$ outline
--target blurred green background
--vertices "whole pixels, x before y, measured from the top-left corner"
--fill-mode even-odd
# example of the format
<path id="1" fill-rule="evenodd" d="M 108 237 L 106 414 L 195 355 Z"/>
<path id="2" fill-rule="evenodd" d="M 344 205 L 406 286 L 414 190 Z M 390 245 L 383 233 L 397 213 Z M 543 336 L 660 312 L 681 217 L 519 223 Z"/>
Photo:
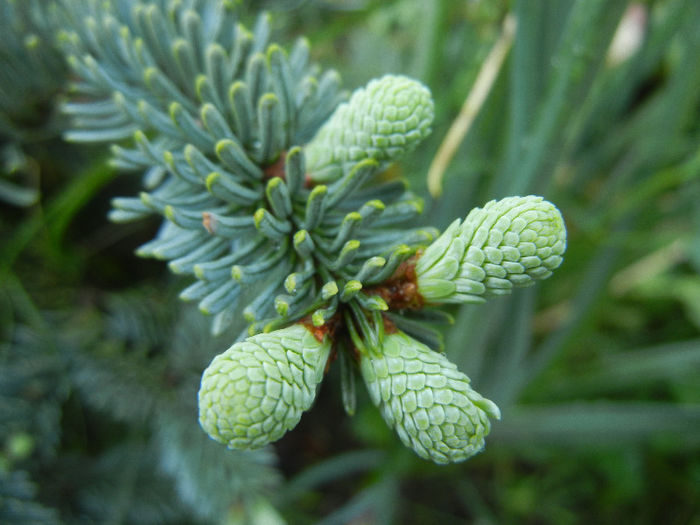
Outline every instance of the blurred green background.
<path id="1" fill-rule="evenodd" d="M 551 279 L 509 297 L 453 310 L 456 322 L 444 332 L 448 355 L 503 412 L 482 454 L 463 464 L 442 467 L 420 460 L 400 444 L 363 392 L 355 418 L 344 415 L 336 369 L 300 425 L 269 450 L 254 454 L 234 453 L 210 441 L 197 425 L 194 399 L 201 369 L 231 341 L 208 336 L 208 320 L 176 297 L 181 284 L 161 262 L 138 259 L 132 252 L 156 232 L 156 220 L 117 226 L 106 219 L 112 197 L 138 193 L 140 177 L 121 174 L 107 166 L 107 148 L 71 145 L 60 140 L 62 121 L 56 108 L 65 86 L 65 72 L 44 21 L 10 19 L 10 9 L 0 8 L 0 266 L 0 523 L 116 523 L 363 524 L 622 524 L 700 524 L 700 30 L 700 2 L 677 0 L 637 2 L 590 0 L 396 0 L 280 0 L 244 3 L 248 22 L 264 7 L 272 12 L 277 41 L 285 45 L 305 34 L 319 64 L 339 70 L 349 90 L 385 73 L 402 73 L 422 80 L 433 92 L 437 111 L 432 136 L 396 169 L 427 202 L 423 222 L 441 227 L 491 198 L 537 193 L 558 204 L 570 231 L 565 261 Z M 468 129 L 454 135 L 461 120 L 481 93 L 485 97 Z M 435 161 L 451 128 L 457 147 L 449 158 Z M 495 81 L 479 93 L 484 77 L 484 63 Z"/>

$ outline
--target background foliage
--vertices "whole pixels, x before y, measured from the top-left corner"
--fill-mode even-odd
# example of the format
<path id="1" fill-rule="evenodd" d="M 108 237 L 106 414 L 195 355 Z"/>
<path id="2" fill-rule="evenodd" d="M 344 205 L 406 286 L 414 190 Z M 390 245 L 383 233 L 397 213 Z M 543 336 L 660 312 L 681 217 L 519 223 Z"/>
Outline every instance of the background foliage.
<path id="1" fill-rule="evenodd" d="M 483 394 L 497 401 L 503 412 L 482 454 L 464 464 L 440 468 L 417 458 L 399 444 L 365 395 L 352 420 L 343 414 L 337 376 L 326 382 L 316 404 L 296 429 L 270 449 L 256 454 L 234 454 L 210 441 L 197 426 L 194 400 L 201 369 L 230 342 L 208 335 L 208 320 L 175 299 L 183 284 L 160 263 L 136 258 L 132 251 L 154 235 L 157 222 L 112 225 L 106 218 L 112 196 L 136 193 L 141 181 L 108 168 L 104 148 L 72 146 L 60 140 L 54 110 L 0 101 L 1 131 L 3 198 L 0 227 L 0 523 L 255 523 L 391 523 L 700 523 L 700 253 L 699 170 L 700 34 L 696 28 L 700 5 L 692 0 L 628 2 L 531 0 L 516 2 L 464 1 L 268 0 L 279 43 L 306 34 L 316 61 L 339 70 L 350 89 L 387 72 L 409 74 L 430 86 L 437 104 L 433 135 L 397 168 L 427 200 L 425 223 L 442 227 L 488 199 L 533 192 L 544 195 L 562 210 L 570 233 L 566 260 L 553 280 L 479 307 L 455 308 L 456 323 L 445 332 L 447 352 Z M 13 81 L 3 77 L 0 97 L 20 96 L 5 87 L 26 81 L 28 100 L 54 107 L 64 69 L 58 65 L 47 20 L 26 19 L 14 32 L 8 29 L 19 1 L 1 8 L 3 72 L 14 54 L 40 48 L 57 70 L 37 84 L 37 62 L 15 59 Z M 519 22 L 513 43 L 480 112 L 443 174 L 443 194 L 434 200 L 427 195 L 426 173 L 499 35 L 508 12 Z M 623 16 L 628 37 L 641 29 L 641 44 L 627 57 L 609 51 Z M 251 21 L 262 3 L 245 4 Z M 6 108 L 27 107 L 20 119 Z"/>

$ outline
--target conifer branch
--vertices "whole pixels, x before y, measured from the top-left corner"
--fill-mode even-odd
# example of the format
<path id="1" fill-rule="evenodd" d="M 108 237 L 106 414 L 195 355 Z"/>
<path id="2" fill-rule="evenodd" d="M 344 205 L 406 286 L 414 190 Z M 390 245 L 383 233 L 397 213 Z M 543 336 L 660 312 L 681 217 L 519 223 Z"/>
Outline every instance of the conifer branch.
<path id="1" fill-rule="evenodd" d="M 211 437 L 233 448 L 256 448 L 282 437 L 311 405 L 331 355 L 345 351 L 344 385 L 361 372 L 376 404 L 405 444 L 424 457 L 440 463 L 463 460 L 479 451 L 498 409 L 470 388 L 466 377 L 419 340 L 440 348 L 442 338 L 411 314 L 429 303 L 473 302 L 546 277 L 560 264 L 565 245 L 564 223 L 554 205 L 535 197 L 514 197 L 478 208 L 438 237 L 436 229 L 406 226 L 423 212 L 422 201 L 399 179 L 378 178 L 390 164 L 413 150 L 429 134 L 434 112 L 430 91 L 416 80 L 389 74 L 356 90 L 346 101 L 336 72 L 322 73 L 309 60 L 308 42 L 301 40 L 288 52 L 270 40 L 269 16 L 262 14 L 252 31 L 241 25 L 234 2 L 215 2 L 62 0 L 68 25 L 61 39 L 77 81 L 73 84 L 74 100 L 64 107 L 74 123 L 66 138 L 81 142 L 111 142 L 116 167 L 144 173 L 144 191 L 137 197 L 115 198 L 112 219 L 123 222 L 154 214 L 164 217 L 158 236 L 138 249 L 138 255 L 166 260 L 173 272 L 193 276 L 194 283 L 181 292 L 181 299 L 197 301 L 202 312 L 215 316 L 211 327 L 220 334 L 241 314 L 249 325 L 230 349 L 216 357 L 205 371 L 199 393 L 200 424 Z M 403 380 L 414 386 L 417 405 L 390 391 Z M 427 369 L 437 376 L 433 385 L 418 380 Z M 351 395 L 344 402 L 352 413 Z"/>

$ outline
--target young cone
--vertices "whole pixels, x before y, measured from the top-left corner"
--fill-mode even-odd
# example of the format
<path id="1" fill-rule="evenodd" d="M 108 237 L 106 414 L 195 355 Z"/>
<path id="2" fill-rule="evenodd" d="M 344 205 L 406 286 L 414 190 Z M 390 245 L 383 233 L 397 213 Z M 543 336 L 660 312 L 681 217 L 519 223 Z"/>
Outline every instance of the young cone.
<path id="1" fill-rule="evenodd" d="M 430 91 L 423 85 L 415 80 L 402 76 L 387 75 L 381 78 L 370 81 L 366 87 L 356 90 L 348 102 L 340 105 L 305 149 L 308 173 L 315 182 L 328 182 L 338 179 L 360 161 L 369 158 L 388 164 L 414 149 L 429 133 L 434 114 L 434 107 Z"/>
<path id="2" fill-rule="evenodd" d="M 395 429 L 402 442 L 423 458 L 442 464 L 466 460 L 483 449 L 485 436 L 490 432 L 490 417 L 500 419 L 500 411 L 492 401 L 484 398 L 471 388 L 469 378 L 458 370 L 447 358 L 401 332 L 385 335 L 380 354 L 370 352 L 362 356 L 361 372 L 373 402 L 378 406 L 385 421 Z"/>
<path id="3" fill-rule="evenodd" d="M 235 449 L 255 449 L 281 438 L 286 432 L 297 425 L 303 412 L 312 405 L 319 384 L 323 376 L 331 345 L 327 337 L 321 342 L 302 324 L 295 324 L 290 327 L 264 334 L 258 334 L 234 345 L 224 352 L 215 357 L 203 374 L 198 396 L 200 425 L 213 439 Z"/>
<path id="4" fill-rule="evenodd" d="M 474 208 L 460 225 L 459 219 L 454 221 L 442 235 L 426 249 L 416 265 L 418 291 L 428 303 L 452 303 L 483 302 L 484 296 L 509 294 L 513 287 L 531 286 L 535 281 L 547 278 L 562 262 L 562 256 L 566 248 L 566 228 L 559 210 L 551 203 L 538 196 L 507 197 L 498 201 L 490 201 L 482 208 Z"/>

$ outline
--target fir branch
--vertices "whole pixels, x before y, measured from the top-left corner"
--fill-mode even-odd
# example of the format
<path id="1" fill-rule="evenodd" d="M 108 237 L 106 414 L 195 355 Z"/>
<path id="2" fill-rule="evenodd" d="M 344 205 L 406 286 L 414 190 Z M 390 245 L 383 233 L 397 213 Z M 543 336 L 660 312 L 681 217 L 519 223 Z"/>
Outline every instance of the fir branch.
<path id="1" fill-rule="evenodd" d="M 115 163 L 122 168 L 145 170 L 150 177 L 157 168 L 163 179 L 141 195 L 141 201 L 115 199 L 114 220 L 125 221 L 156 212 L 167 220 L 157 239 L 139 249 L 139 255 L 170 259 L 173 271 L 193 275 L 202 281 L 198 288 L 185 293 L 185 297 L 199 301 L 201 310 L 215 315 L 214 326 L 220 332 L 232 321 L 232 312 L 244 311 L 257 331 L 275 319 L 269 317 L 287 274 L 300 274 L 310 262 L 326 267 L 341 289 L 365 261 L 404 243 L 399 223 L 412 219 L 422 208 L 410 192 L 386 193 L 379 220 L 356 220 L 380 192 L 371 190 L 378 163 L 360 158 L 347 164 L 347 173 L 328 186 L 304 187 L 305 158 L 305 152 L 335 139 L 322 130 L 306 149 L 298 147 L 315 134 L 343 96 L 335 73 L 318 76 L 316 67 L 308 63 L 308 44 L 302 40 L 287 54 L 279 45 L 269 43 L 268 17 L 262 16 L 252 33 L 238 23 L 236 12 L 228 3 L 186 6 L 169 2 L 142 4 L 115 2 L 103 10 L 101 1 L 63 2 L 67 18 L 74 21 L 84 15 L 88 23 L 63 34 L 64 47 L 80 80 L 74 86 L 75 95 L 89 98 L 66 106 L 75 127 L 65 137 L 80 141 L 118 140 L 133 135 L 133 147 L 114 147 Z M 408 150 L 397 142 L 404 135 L 413 148 L 428 131 L 433 108 L 426 89 L 408 78 L 388 77 L 357 93 L 381 112 L 365 116 L 366 122 L 376 121 L 374 158 L 385 162 Z M 305 298 L 285 303 L 284 315 L 288 323 L 300 317 L 309 306 L 319 302 L 321 283 L 311 278 Z M 304 228 L 316 249 L 303 254 L 283 242 Z M 262 234 L 267 241 L 235 262 L 231 260 L 236 248 Z M 426 109 L 420 118 L 406 108 L 381 110 L 394 95 L 399 108 L 405 100 Z M 393 238 L 372 245 L 362 239 L 378 239 L 378 227 L 392 224 Z M 232 272 L 207 273 L 198 269 L 218 263 Z M 414 250 L 432 240 L 419 235 L 413 242 Z M 323 129 L 342 126 L 338 116 Z M 352 228 L 342 222 L 351 213 L 355 223 Z M 244 295 L 256 295 L 257 301 L 239 302 Z M 338 259 L 335 254 L 344 244 L 347 248 Z M 100 119 L 91 117 L 98 103 Z M 388 123 L 397 116 L 406 122 Z M 347 205 L 355 193 L 356 203 Z"/>
<path id="2" fill-rule="evenodd" d="M 39 523 L 50 525 L 60 523 L 57 513 L 52 509 L 48 508 L 34 500 L 37 490 L 36 486 L 29 478 L 28 473 L 20 471 L 6 472 L 0 468 L 0 520 L 4 523 L 26 524 Z"/>
<path id="3" fill-rule="evenodd" d="M 386 420 L 419 455 L 439 463 L 461 461 L 479 451 L 499 409 L 468 386 L 468 379 L 441 356 L 396 329 L 401 327 L 437 348 L 442 342 L 435 332 L 404 316 L 405 310 L 419 310 L 427 303 L 479 301 L 546 277 L 560 264 L 565 245 L 565 227 L 556 207 L 538 197 L 509 198 L 472 211 L 459 229 L 459 220 L 439 238 L 436 229 L 407 227 L 424 211 L 422 203 L 401 180 L 382 181 L 378 174 L 416 147 L 429 134 L 434 112 L 430 90 L 412 78 L 390 75 L 371 81 L 345 101 L 334 72 L 319 76 L 317 68 L 308 62 L 308 43 L 300 40 L 289 54 L 270 40 L 269 19 L 263 14 L 250 32 L 240 22 L 233 2 L 212 2 L 63 0 L 62 5 L 70 27 L 61 37 L 75 76 L 74 101 L 66 107 L 74 122 L 66 138 L 83 142 L 121 142 L 113 147 L 115 166 L 144 172 L 145 191 L 138 198 L 115 198 L 112 219 L 126 221 L 157 213 L 165 219 L 157 237 L 139 248 L 137 254 L 170 261 L 170 270 L 198 279 L 181 293 L 181 299 L 197 301 L 201 312 L 214 316 L 213 329 L 220 334 L 241 314 L 249 324 L 233 346 L 215 358 L 204 373 L 199 394 L 200 424 L 211 437 L 233 448 L 256 448 L 275 440 L 297 424 L 303 411 L 310 407 L 332 351 L 350 352 L 358 366 L 345 369 L 345 385 L 360 370 Z M 418 384 L 406 398 L 376 393 L 376 380 L 383 385 Z M 452 374 L 450 384 L 421 381 L 424 365 L 440 376 Z M 407 354 L 390 356 L 400 369 L 386 371 L 388 354 L 403 346 Z"/>
<path id="4" fill-rule="evenodd" d="M 0 70 L 0 136 L 21 141 L 56 131 L 53 108 L 54 97 L 63 89 L 67 73 L 65 61 L 55 45 L 54 34 L 58 27 L 54 1 L 36 0 L 6 0 L 0 6 L 0 18 L 3 22 L 3 44 L 0 48 L 0 62 L 3 66 Z"/>

